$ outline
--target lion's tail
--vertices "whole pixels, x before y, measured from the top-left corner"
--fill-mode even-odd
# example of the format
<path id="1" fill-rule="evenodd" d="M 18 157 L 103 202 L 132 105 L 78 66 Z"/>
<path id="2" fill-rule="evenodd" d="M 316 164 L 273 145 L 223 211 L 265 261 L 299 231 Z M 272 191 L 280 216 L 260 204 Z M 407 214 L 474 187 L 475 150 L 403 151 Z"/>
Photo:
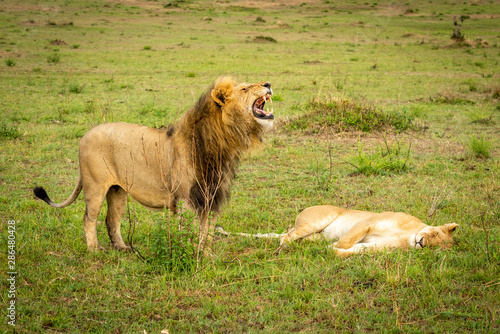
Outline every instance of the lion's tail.
<path id="1" fill-rule="evenodd" d="M 73 191 L 69 198 L 65 201 L 61 203 L 56 203 L 52 202 L 47 193 L 43 187 L 35 187 L 33 190 L 35 196 L 41 199 L 51 206 L 55 208 L 63 208 L 68 206 L 74 202 L 79 194 L 81 192 L 82 188 L 81 176 L 79 175 L 77 182 Z"/>
<path id="2" fill-rule="evenodd" d="M 215 230 L 218 233 L 227 236 L 236 235 L 248 237 L 259 238 L 279 238 L 285 234 L 269 233 L 262 234 L 260 233 L 255 234 L 241 233 L 234 233 L 226 232 L 220 225 L 216 225 Z"/>

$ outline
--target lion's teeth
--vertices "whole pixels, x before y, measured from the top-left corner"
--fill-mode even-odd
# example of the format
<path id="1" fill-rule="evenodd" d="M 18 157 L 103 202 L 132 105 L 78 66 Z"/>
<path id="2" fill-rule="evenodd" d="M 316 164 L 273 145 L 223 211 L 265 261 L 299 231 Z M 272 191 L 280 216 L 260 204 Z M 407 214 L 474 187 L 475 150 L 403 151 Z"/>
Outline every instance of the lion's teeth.
<path id="1" fill-rule="evenodd" d="M 272 98 L 273 97 L 269 96 L 269 100 L 272 104 Z"/>

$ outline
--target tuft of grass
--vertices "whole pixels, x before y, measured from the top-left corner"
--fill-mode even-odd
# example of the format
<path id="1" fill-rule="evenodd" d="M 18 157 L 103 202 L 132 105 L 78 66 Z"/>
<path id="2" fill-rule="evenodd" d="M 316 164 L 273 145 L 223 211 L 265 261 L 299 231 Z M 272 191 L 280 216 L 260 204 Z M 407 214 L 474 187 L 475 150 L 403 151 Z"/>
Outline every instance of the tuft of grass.
<path id="1" fill-rule="evenodd" d="M 363 145 L 361 141 L 358 141 L 358 145 L 357 152 L 349 157 L 346 162 L 354 168 L 353 174 L 376 175 L 382 175 L 392 173 L 400 173 L 408 170 L 411 151 L 411 146 L 403 147 L 398 140 L 396 144 L 390 145 L 384 137 L 384 145 L 382 145 L 373 153 L 365 153 Z"/>
<path id="2" fill-rule="evenodd" d="M 70 93 L 79 94 L 82 92 L 86 85 L 87 84 L 80 85 L 77 83 L 73 83 L 69 85 L 69 91 Z"/>
<path id="3" fill-rule="evenodd" d="M 283 101 L 283 97 L 282 97 L 281 93 L 276 93 L 278 94 L 273 94 L 272 96 L 272 100 L 276 102 L 281 101 Z"/>
<path id="4" fill-rule="evenodd" d="M 151 50 L 152 48 L 152 47 L 148 45 L 149 46 L 144 46 L 143 49 L 146 50 Z"/>
<path id="5" fill-rule="evenodd" d="M 493 143 L 487 140 L 485 135 L 483 134 L 479 136 L 474 135 L 470 136 L 467 140 L 466 145 L 472 155 L 478 158 L 482 159 L 486 159 L 491 157 L 490 149 L 493 147 Z"/>
<path id="6" fill-rule="evenodd" d="M 191 78 L 195 78 L 196 76 L 197 75 L 193 72 L 188 72 L 186 75 L 186 77 Z"/>
<path id="7" fill-rule="evenodd" d="M 15 139 L 20 137 L 22 135 L 21 134 L 18 129 L 14 128 L 10 126 L 5 123 L 1 123 L 0 126 L 0 138 L 3 139 Z"/>
<path id="8" fill-rule="evenodd" d="M 260 35 L 254 38 L 254 42 L 261 43 L 277 43 L 277 41 L 274 37 Z"/>
<path id="9" fill-rule="evenodd" d="M 486 125 L 489 124 L 494 124 L 493 115 L 492 113 L 487 113 L 486 111 L 482 110 L 475 110 L 471 111 L 466 113 L 466 114 L 469 118 L 472 124 L 484 124 Z"/>
<path id="10" fill-rule="evenodd" d="M 155 226 L 150 247 L 148 251 L 150 254 L 147 260 L 148 265 L 151 270 L 174 275 L 192 273 L 196 269 L 197 263 L 197 250 L 198 238 L 196 228 L 192 221 L 197 221 L 194 214 L 188 211 L 182 212 L 182 205 L 178 205 L 179 214 L 175 216 L 168 212 L 165 212 L 163 220 L 158 220 Z"/>
<path id="11" fill-rule="evenodd" d="M 47 56 L 47 63 L 52 64 L 56 64 L 60 62 L 61 58 L 59 54 L 55 53 L 54 54 Z"/>
<path id="12" fill-rule="evenodd" d="M 333 97 L 324 100 L 318 99 L 313 99 L 307 107 L 311 111 L 286 123 L 286 127 L 289 129 L 307 130 L 313 133 L 320 133 L 323 129 L 328 128 L 336 132 L 355 130 L 366 132 L 370 132 L 387 128 L 392 128 L 399 132 L 413 128 L 414 117 L 409 114 L 404 108 L 400 111 L 390 113 L 386 113 L 378 109 L 372 104 L 366 101 L 359 101 Z"/>
<path id="13" fill-rule="evenodd" d="M 5 61 L 6 66 L 9 67 L 14 67 L 16 64 L 15 60 L 11 59 L 12 58 L 7 58 Z"/>
<path id="14" fill-rule="evenodd" d="M 496 84 L 491 87 L 491 95 L 493 99 L 500 99 L 500 84 Z"/>
<path id="15" fill-rule="evenodd" d="M 415 129 L 414 123 L 415 117 L 407 111 L 407 107 L 402 107 L 402 110 L 396 110 L 388 114 L 389 118 L 389 123 L 394 129 L 396 133 L 400 133 L 409 129 Z"/>

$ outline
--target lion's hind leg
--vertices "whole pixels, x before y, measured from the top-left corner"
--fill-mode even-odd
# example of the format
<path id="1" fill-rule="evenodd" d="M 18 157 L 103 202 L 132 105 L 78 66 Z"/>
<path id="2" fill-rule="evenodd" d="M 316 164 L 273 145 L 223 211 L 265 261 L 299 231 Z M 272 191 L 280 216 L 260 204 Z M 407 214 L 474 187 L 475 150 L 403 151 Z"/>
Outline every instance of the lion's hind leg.
<path id="1" fill-rule="evenodd" d="M 83 220 L 84 224 L 84 230 L 88 251 L 105 250 L 105 248 L 100 245 L 98 240 L 97 229 L 97 219 L 100 212 L 105 199 L 106 193 L 103 189 L 86 189 L 84 186 L 84 192 L 86 205 L 86 209 Z"/>
<path id="2" fill-rule="evenodd" d="M 112 186 L 108 191 L 106 198 L 108 209 L 106 219 L 106 224 L 109 237 L 113 246 L 114 247 L 121 250 L 126 250 L 131 248 L 125 244 L 121 235 L 120 228 L 120 220 L 124 213 L 127 203 L 127 192 L 122 188 L 118 186 Z"/>
<path id="3" fill-rule="evenodd" d="M 299 239 L 318 240 L 321 238 L 321 234 L 324 229 L 332 222 L 332 218 L 328 216 L 320 219 L 311 219 L 304 215 L 301 214 L 297 217 L 295 226 L 289 231 L 285 234 L 280 236 L 280 246 L 291 242 Z"/>

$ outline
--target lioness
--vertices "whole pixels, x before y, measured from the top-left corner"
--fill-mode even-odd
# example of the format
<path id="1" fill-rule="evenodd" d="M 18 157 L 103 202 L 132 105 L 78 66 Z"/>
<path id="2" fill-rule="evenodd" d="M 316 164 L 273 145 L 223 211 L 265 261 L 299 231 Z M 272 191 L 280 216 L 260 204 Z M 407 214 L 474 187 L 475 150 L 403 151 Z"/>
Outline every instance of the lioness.
<path id="1" fill-rule="evenodd" d="M 239 235 L 269 238 L 280 238 L 280 247 L 289 242 L 299 239 L 316 240 L 320 237 L 330 240 L 339 240 L 330 246 L 338 257 L 347 257 L 355 253 L 371 250 L 375 250 L 399 248 L 414 248 L 418 249 L 429 246 L 440 246 L 448 249 L 452 244 L 452 234 L 459 225 L 454 223 L 441 226 L 430 226 L 423 223 L 419 218 L 403 213 L 388 212 L 378 213 L 345 209 L 328 205 L 307 207 L 297 216 L 294 227 L 287 234 L 277 234 L 273 233 L 263 234 L 234 233 Z M 231 235 L 218 226 L 217 231 L 226 235 Z"/>
<path id="2" fill-rule="evenodd" d="M 156 129 L 138 125 L 122 123 L 112 123 L 96 126 L 83 136 L 79 145 L 79 175 L 73 192 L 67 200 L 59 204 L 52 202 L 43 188 L 34 188 L 34 194 L 53 207 L 62 208 L 72 204 L 83 188 L 86 206 L 83 222 L 88 250 L 104 249 L 98 242 L 96 226 L 98 215 L 106 198 L 108 206 L 106 221 L 107 230 L 113 246 L 119 249 L 127 249 L 120 233 L 120 220 L 127 204 L 127 193 L 144 206 L 154 210 L 160 210 L 166 207 L 174 212 L 180 199 L 184 200 L 198 214 L 200 234 L 198 252 L 202 251 L 210 229 L 209 214 L 213 211 L 215 219 L 223 203 L 228 199 L 230 187 L 241 154 L 260 143 L 264 127 L 272 127 L 274 117 L 272 112 L 264 111 L 265 102 L 271 101 L 272 91 L 270 83 L 266 82 L 252 84 L 236 83 L 231 77 L 221 77 L 201 96 L 194 106 L 187 110 L 177 123 L 165 129 Z"/>

